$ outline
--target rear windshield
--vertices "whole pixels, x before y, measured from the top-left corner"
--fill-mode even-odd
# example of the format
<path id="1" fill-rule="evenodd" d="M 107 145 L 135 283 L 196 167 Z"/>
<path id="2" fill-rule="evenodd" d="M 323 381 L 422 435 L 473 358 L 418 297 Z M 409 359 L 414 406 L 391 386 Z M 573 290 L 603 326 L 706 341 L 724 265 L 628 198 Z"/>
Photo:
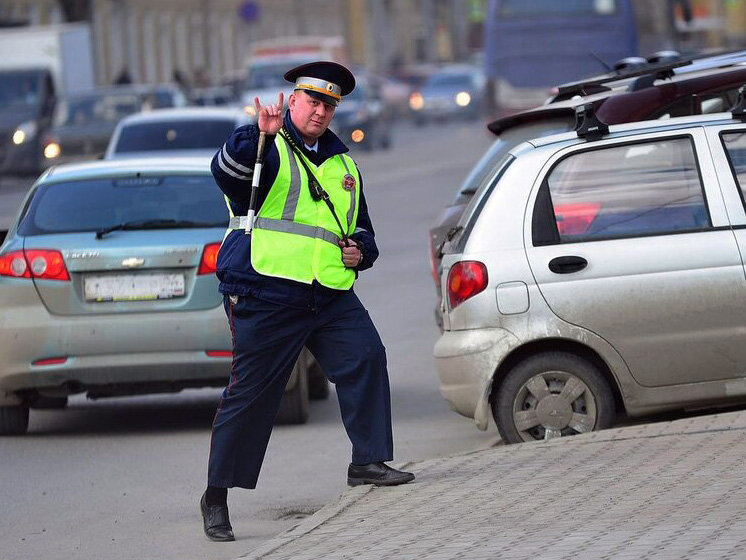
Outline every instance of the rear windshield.
<path id="1" fill-rule="evenodd" d="M 58 233 L 93 231 L 130 222 L 157 220 L 168 220 L 185 221 L 220 227 L 227 227 L 228 213 L 222 194 L 210 176 L 170 176 L 166 177 L 151 177 L 90 180 L 44 185 L 37 189 L 17 230 L 23 235 L 40 235 Z"/>
<path id="2" fill-rule="evenodd" d="M 148 151 L 188 150 L 199 149 L 216 149 L 220 147 L 235 129 L 235 121 L 231 119 L 215 120 L 201 120 L 132 124 L 123 127 L 114 150 L 117 153 Z"/>

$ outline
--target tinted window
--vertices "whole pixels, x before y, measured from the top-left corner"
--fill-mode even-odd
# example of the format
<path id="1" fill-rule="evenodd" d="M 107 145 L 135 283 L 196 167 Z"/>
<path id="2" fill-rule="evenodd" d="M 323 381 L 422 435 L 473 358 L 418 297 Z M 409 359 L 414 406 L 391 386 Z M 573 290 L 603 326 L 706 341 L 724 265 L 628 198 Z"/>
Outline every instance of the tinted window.
<path id="1" fill-rule="evenodd" d="M 70 232 L 91 231 L 132 221 L 169 219 L 227 226 L 227 210 L 221 193 L 210 176 L 171 176 L 78 181 L 67 183 L 44 185 L 38 188 L 18 229 L 22 235 L 34 235 Z"/>
<path id="2" fill-rule="evenodd" d="M 185 150 L 194 149 L 217 149 L 222 145 L 235 128 L 235 120 L 200 120 L 188 121 L 181 121 L 131 124 L 123 127 L 114 151 L 119 153 L 142 151 Z"/>
<path id="3" fill-rule="evenodd" d="M 501 0 L 500 16 L 516 16 L 523 15 L 532 16 L 555 15 L 567 15 L 588 13 L 599 14 L 614 14 L 616 7 L 616 0 Z"/>
<path id="4" fill-rule="evenodd" d="M 591 240 L 602 238 L 657 234 L 700 229 L 710 225 L 692 142 L 687 137 L 590 150 L 574 154 L 560 161 L 549 174 L 543 186 L 545 193 L 537 202 L 534 218 L 539 220 L 544 208 L 550 208 L 548 214 L 553 216 L 559 241 L 564 242 Z M 534 239 L 535 244 L 550 243 L 551 239 Z M 538 231 L 534 223 L 534 235 Z"/>
<path id="5" fill-rule="evenodd" d="M 722 138 L 733 171 L 741 192 L 742 200 L 746 200 L 746 131 L 741 131 L 737 132 L 723 133 Z"/>

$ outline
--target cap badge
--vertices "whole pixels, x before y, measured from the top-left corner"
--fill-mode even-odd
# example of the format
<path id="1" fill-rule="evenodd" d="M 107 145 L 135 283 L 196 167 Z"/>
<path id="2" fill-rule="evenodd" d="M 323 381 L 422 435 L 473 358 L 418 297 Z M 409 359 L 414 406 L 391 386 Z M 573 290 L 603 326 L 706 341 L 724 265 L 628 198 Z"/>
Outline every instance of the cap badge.
<path id="1" fill-rule="evenodd" d="M 356 182 L 355 178 L 350 174 L 349 173 L 344 176 L 343 181 L 343 188 L 347 191 L 351 191 L 355 188 Z"/>
<path id="2" fill-rule="evenodd" d="M 334 92 L 335 88 L 335 85 L 332 83 L 328 83 L 326 86 L 327 91 L 332 92 Z"/>

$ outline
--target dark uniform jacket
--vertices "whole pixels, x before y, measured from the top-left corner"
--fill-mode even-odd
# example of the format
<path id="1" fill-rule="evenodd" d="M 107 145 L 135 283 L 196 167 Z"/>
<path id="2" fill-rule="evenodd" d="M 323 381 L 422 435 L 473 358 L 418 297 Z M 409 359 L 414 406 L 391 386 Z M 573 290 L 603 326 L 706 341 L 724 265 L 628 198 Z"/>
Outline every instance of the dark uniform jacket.
<path id="1" fill-rule="evenodd" d="M 335 296 L 340 291 L 325 287 L 315 282 L 311 285 L 290 280 L 262 275 L 256 272 L 251 265 L 251 249 L 250 236 L 245 234 L 244 229 L 230 231 L 218 254 L 217 269 L 221 293 L 231 295 L 248 295 L 294 307 L 313 308 L 324 300 Z M 217 184 L 229 200 L 234 216 L 247 216 L 251 191 L 251 171 L 256 160 L 259 133 L 258 126 L 253 124 L 238 127 L 212 159 L 211 170 Z M 362 244 L 363 260 L 354 270 L 361 271 L 371 267 L 378 256 L 372 225 L 363 193 L 361 176 L 359 188 L 359 207 L 355 233 L 349 237 Z M 285 126 L 311 162 L 318 165 L 329 158 L 349 151 L 340 139 L 328 128 L 318 140 L 318 152 L 305 150 L 303 141 L 291 121 L 289 110 L 284 117 Z M 279 154 L 274 144 L 275 137 L 267 135 L 264 159 L 257 196 L 257 214 L 276 178 L 280 164 Z"/>

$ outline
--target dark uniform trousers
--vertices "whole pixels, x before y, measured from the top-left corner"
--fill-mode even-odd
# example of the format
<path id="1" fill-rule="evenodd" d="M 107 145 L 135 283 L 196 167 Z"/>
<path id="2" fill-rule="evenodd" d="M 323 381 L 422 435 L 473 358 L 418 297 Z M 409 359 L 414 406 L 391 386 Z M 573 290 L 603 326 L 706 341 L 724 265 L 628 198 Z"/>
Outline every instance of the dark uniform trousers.
<path id="1" fill-rule="evenodd" d="M 389 385 L 384 347 L 367 311 L 351 289 L 306 309 L 286 306 L 250 296 L 240 296 L 235 304 L 226 295 L 225 306 L 233 338 L 233 360 L 229 385 L 224 390 L 214 419 L 209 460 L 208 484 L 212 486 L 255 488 L 277 411 L 292 369 L 305 343 L 331 382 L 335 384 L 343 422 L 352 445 L 352 462 L 358 464 L 393 460 L 393 452 Z"/>

